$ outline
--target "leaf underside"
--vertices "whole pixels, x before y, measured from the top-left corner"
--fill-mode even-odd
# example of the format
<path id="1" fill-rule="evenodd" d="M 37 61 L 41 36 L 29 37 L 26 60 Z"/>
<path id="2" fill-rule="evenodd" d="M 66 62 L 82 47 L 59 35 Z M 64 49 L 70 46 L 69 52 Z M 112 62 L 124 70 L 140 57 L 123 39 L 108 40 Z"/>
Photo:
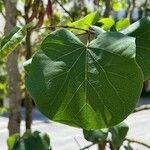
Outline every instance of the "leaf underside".
<path id="1" fill-rule="evenodd" d="M 106 32 L 101 34 L 87 46 L 86 46 L 71 32 L 65 29 L 59 29 L 49 35 L 43 42 L 40 49 L 34 56 L 30 65 L 27 70 L 26 86 L 40 111 L 50 119 L 59 122 L 69 125 L 82 128 L 88 130 L 92 130 L 114 126 L 126 118 L 133 110 L 139 98 L 142 86 L 142 82 L 143 80 L 141 71 L 135 61 L 135 39 L 131 37 L 128 37 L 120 33 L 112 32 Z"/>

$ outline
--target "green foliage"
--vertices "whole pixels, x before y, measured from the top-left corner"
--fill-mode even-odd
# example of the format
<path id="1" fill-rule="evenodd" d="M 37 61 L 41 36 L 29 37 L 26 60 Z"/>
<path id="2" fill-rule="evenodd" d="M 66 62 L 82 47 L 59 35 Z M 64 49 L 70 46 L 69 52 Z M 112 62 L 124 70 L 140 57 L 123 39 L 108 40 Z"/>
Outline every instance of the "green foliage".
<path id="1" fill-rule="evenodd" d="M 108 129 L 100 129 L 93 131 L 89 131 L 83 130 L 84 138 L 88 141 L 92 142 L 93 143 L 101 144 L 105 142 L 107 140 L 108 134 Z"/>
<path id="2" fill-rule="evenodd" d="M 122 8 L 122 3 L 117 0 L 113 0 L 112 5 L 112 9 L 115 11 L 120 11 Z"/>
<path id="3" fill-rule="evenodd" d="M 7 96 L 7 86 L 6 82 L 7 78 L 6 68 L 6 64 L 2 61 L 0 61 L 0 99 L 2 99 Z"/>
<path id="4" fill-rule="evenodd" d="M 128 1 L 126 0 L 112 0 L 111 5 L 112 10 L 117 12 L 122 10 L 123 9 L 127 9 L 128 7 Z"/>
<path id="5" fill-rule="evenodd" d="M 116 30 L 119 31 L 129 26 L 130 25 L 130 21 L 129 18 L 125 18 L 121 20 L 120 19 L 117 23 L 116 21 L 116 25 L 114 26 L 116 26 Z"/>
<path id="6" fill-rule="evenodd" d="M 115 23 L 114 19 L 112 18 L 103 18 L 98 21 L 98 22 L 102 24 L 101 28 L 106 31 L 110 30 L 111 28 Z"/>
<path id="7" fill-rule="evenodd" d="M 7 139 L 7 143 L 9 150 L 48 150 L 52 149 L 50 147 L 50 140 L 48 135 L 47 134 L 43 134 L 37 131 L 36 131 L 32 133 L 30 132 L 32 131 L 26 131 L 22 137 L 21 138 L 19 134 L 16 134 L 11 136 Z"/>
<path id="8" fill-rule="evenodd" d="M 111 139 L 112 145 L 116 148 L 120 147 L 123 143 L 128 132 L 129 128 L 129 126 L 125 123 L 123 122 L 115 126 L 114 127 L 109 129 L 109 133 L 110 132 L 112 136 Z"/>
<path id="9" fill-rule="evenodd" d="M 1 115 L 6 112 L 8 111 L 8 109 L 4 107 L 0 107 L 0 115 Z"/>
<path id="10" fill-rule="evenodd" d="M 112 30 L 117 31 L 118 31 L 123 29 L 129 26 L 130 25 L 130 21 L 129 18 L 125 18 L 121 20 L 114 22 L 116 21 L 112 18 L 103 18 L 101 19 L 97 22 L 101 24 L 100 25 L 98 23 L 98 26 L 100 26 L 103 30 L 108 31 L 114 31 Z"/>
<path id="11" fill-rule="evenodd" d="M 99 144 L 103 144 L 109 142 L 111 143 L 113 148 L 115 149 L 119 149 L 122 145 L 125 140 L 125 138 L 128 132 L 129 128 L 129 126 L 125 123 L 123 122 L 111 128 L 107 129 L 108 128 L 102 129 L 101 129 L 90 131 L 83 130 L 83 133 L 86 140 L 91 142 L 94 143 Z M 129 143 L 127 143 L 129 144 L 124 147 L 126 150 L 130 150 L 130 148 L 132 148 Z"/>
<path id="12" fill-rule="evenodd" d="M 7 142 L 8 148 L 9 150 L 13 150 L 16 143 L 16 140 L 17 142 L 20 138 L 20 135 L 19 134 L 15 134 L 13 135 L 8 137 Z"/>
<path id="13" fill-rule="evenodd" d="M 10 32 L 9 34 L 5 35 L 1 42 L 0 48 L 1 47 L 2 48 L 8 41 L 9 43 L 9 41 L 12 37 L 14 34 L 18 32 L 20 28 L 18 27 L 14 27 Z"/>
<path id="14" fill-rule="evenodd" d="M 52 120 L 88 130 L 92 130 L 114 126 L 126 118 L 134 109 L 141 92 L 143 79 L 142 73 L 139 67 L 135 61 L 135 42 L 134 38 L 126 36 L 120 33 L 114 32 L 105 32 L 99 35 L 97 38 L 87 45 L 85 45 L 71 32 L 65 29 L 59 29 L 52 33 L 45 39 L 41 45 L 41 48 L 34 56 L 27 71 L 28 75 L 26 79 L 26 86 L 38 107 L 42 113 Z"/>
<path id="15" fill-rule="evenodd" d="M 136 38 L 136 60 L 139 65 L 141 68 L 143 72 L 144 76 L 144 80 L 146 80 L 150 78 L 150 33 L 149 35 L 150 29 L 150 17 L 146 17 L 134 23 L 127 28 L 121 31 L 121 33 L 125 34 L 126 35 L 131 36 Z"/>
<path id="16" fill-rule="evenodd" d="M 99 20 L 100 16 L 100 15 L 99 11 L 95 11 L 97 12 L 93 12 L 83 18 L 76 21 L 72 23 L 70 23 L 67 25 L 74 27 L 75 27 L 87 30 L 89 29 L 90 25 L 93 25 Z M 77 34 L 81 34 L 81 33 L 85 32 L 85 31 L 73 29 L 71 29 L 71 31 Z"/>
<path id="17" fill-rule="evenodd" d="M 20 43 L 26 34 L 26 28 L 22 28 L 20 29 L 15 27 L 10 33 L 11 34 L 6 35 L 6 37 L 4 37 L 1 43 L 0 52 L 0 59 L 1 59 L 7 56 L 14 50 L 15 50 L 15 49 Z"/>

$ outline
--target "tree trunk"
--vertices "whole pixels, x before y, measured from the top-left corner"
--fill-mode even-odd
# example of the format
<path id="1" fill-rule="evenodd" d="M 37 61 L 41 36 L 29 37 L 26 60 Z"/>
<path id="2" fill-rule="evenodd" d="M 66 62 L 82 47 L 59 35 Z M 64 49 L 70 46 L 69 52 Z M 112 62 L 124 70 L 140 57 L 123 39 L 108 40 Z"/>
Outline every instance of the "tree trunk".
<path id="1" fill-rule="evenodd" d="M 25 92 L 25 100 L 26 114 L 26 129 L 31 129 L 32 119 L 32 100 L 27 90 Z M 30 30 L 27 31 L 26 42 L 26 60 L 30 59 L 31 57 L 31 41 L 30 37 L 31 39 L 31 34 Z"/>
<path id="2" fill-rule="evenodd" d="M 25 104 L 26 110 L 25 114 L 26 124 L 26 129 L 31 129 L 32 119 L 32 100 L 27 90 L 25 90 Z M 31 51 L 32 53 L 31 48 L 31 31 L 29 28 L 27 31 L 26 40 L 25 38 L 26 46 L 26 60 L 30 59 L 31 57 Z M 25 15 L 24 20 L 25 18 L 25 23 L 27 24 L 29 23 L 29 19 L 28 14 L 29 16 L 30 3 L 29 1 L 25 1 L 25 5 L 24 9 L 25 11 Z"/>
<path id="3" fill-rule="evenodd" d="M 8 78 L 8 88 L 10 103 L 9 121 L 8 126 L 9 131 L 9 135 L 10 135 L 21 132 L 20 131 L 20 122 L 21 118 L 20 107 L 20 96 L 21 98 L 20 94 L 19 79 L 20 79 L 17 62 L 18 60 L 18 49 L 12 53 L 8 56 L 7 64 Z M 16 3 L 9 0 L 4 0 L 6 17 L 5 32 L 6 35 L 12 28 L 16 26 L 16 16 L 17 12 L 16 7 Z"/>
<path id="4" fill-rule="evenodd" d="M 111 2 L 110 4 L 111 0 L 105 0 L 105 11 L 103 17 L 109 17 L 110 16 L 111 8 Z"/>

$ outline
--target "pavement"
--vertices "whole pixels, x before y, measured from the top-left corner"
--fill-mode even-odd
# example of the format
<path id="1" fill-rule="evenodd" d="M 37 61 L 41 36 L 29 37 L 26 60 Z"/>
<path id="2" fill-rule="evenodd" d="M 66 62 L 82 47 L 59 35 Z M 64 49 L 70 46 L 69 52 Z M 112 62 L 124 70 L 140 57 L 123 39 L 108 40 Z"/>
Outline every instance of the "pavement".
<path id="1" fill-rule="evenodd" d="M 34 108 L 33 111 L 33 118 L 32 131 L 37 130 L 43 132 L 45 132 L 50 136 L 51 140 L 51 145 L 53 149 L 54 150 L 78 150 L 90 144 L 90 142 L 87 142 L 84 138 L 81 129 L 75 128 L 69 126 L 54 122 L 49 120 L 41 114 L 38 110 Z M 150 110 L 145 110 L 147 111 L 143 111 L 132 114 L 124 121 L 130 126 L 129 132 L 127 136 L 128 138 L 138 140 L 150 145 Z M 4 114 L 0 119 L 0 150 L 7 150 L 7 147 L 6 140 L 8 136 L 8 131 L 7 127 L 8 121 L 8 114 Z M 143 146 L 135 144 L 131 145 L 133 146 L 135 150 L 150 150 L 150 149 L 147 148 Z M 25 130 L 24 113 L 24 109 L 22 109 L 22 115 L 23 119 L 21 123 L 21 132 L 22 134 Z M 150 103 L 150 98 L 146 98 L 148 99 L 142 99 L 138 105 L 138 106 L 141 105 Z M 88 149 L 91 150 L 97 150 L 97 145 L 95 145 Z"/>

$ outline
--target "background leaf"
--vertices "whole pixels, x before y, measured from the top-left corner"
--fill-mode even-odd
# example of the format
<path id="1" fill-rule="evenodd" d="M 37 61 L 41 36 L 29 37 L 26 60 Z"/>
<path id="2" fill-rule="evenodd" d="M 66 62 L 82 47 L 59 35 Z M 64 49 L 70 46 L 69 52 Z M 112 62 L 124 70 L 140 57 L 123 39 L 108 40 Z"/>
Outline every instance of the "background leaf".
<path id="1" fill-rule="evenodd" d="M 2 42 L 1 43 L 2 48 L 1 46 L 0 50 L 0 59 L 1 59 L 7 56 L 14 50 L 15 50 L 15 49 L 20 43 L 25 36 L 26 34 L 26 29 L 24 28 L 22 28 L 18 30 L 18 28 L 14 28 L 10 33 L 11 34 L 9 34 L 5 37 L 4 38 Z"/>
<path id="2" fill-rule="evenodd" d="M 113 145 L 113 146 L 117 148 L 121 146 L 124 141 L 129 129 L 129 126 L 125 123 L 123 122 L 117 125 L 112 128 L 109 129 L 110 134 L 111 132 L 112 138 L 111 136 L 111 141 Z"/>
<path id="3" fill-rule="evenodd" d="M 101 27 L 103 30 L 107 31 L 111 29 L 111 28 L 115 23 L 114 19 L 112 18 L 103 18 L 98 21 L 98 22 L 102 24 Z"/>
<path id="4" fill-rule="evenodd" d="M 130 24 L 130 22 L 129 18 L 125 18 L 121 20 L 120 19 L 117 23 L 116 21 L 116 30 L 119 31 L 129 26 Z"/>
<path id="5" fill-rule="evenodd" d="M 17 134 L 9 137 L 7 141 L 8 147 L 9 145 L 9 150 L 49 150 L 50 146 L 49 143 L 50 145 L 50 140 L 47 134 L 43 134 L 37 131 L 36 131 L 32 133 L 31 132 L 30 130 L 27 130 L 21 138 L 18 134 Z"/>
<path id="6" fill-rule="evenodd" d="M 9 34 L 5 35 L 1 42 L 1 47 L 0 45 L 1 49 L 12 37 L 15 33 L 19 31 L 20 28 L 18 27 L 14 27 L 10 32 Z"/>
<path id="7" fill-rule="evenodd" d="M 13 148 L 16 142 L 20 137 L 20 135 L 19 134 L 15 134 L 10 136 L 9 136 L 7 140 L 8 149 L 11 150 L 13 150 Z"/>
<path id="8" fill-rule="evenodd" d="M 144 80 L 146 80 L 150 78 L 150 17 L 146 17 L 134 23 L 125 29 L 120 32 L 126 35 L 131 36 L 136 38 L 136 60 L 139 65 L 141 68 L 143 72 L 144 76 Z"/>
<path id="9" fill-rule="evenodd" d="M 71 26 L 79 28 L 88 30 L 90 27 L 90 25 L 93 25 L 99 20 L 100 16 L 100 12 L 98 11 L 94 12 L 93 12 L 89 14 L 83 18 L 76 21 L 68 24 L 68 26 Z M 76 34 L 80 34 L 86 31 L 72 29 L 70 30 Z"/>

